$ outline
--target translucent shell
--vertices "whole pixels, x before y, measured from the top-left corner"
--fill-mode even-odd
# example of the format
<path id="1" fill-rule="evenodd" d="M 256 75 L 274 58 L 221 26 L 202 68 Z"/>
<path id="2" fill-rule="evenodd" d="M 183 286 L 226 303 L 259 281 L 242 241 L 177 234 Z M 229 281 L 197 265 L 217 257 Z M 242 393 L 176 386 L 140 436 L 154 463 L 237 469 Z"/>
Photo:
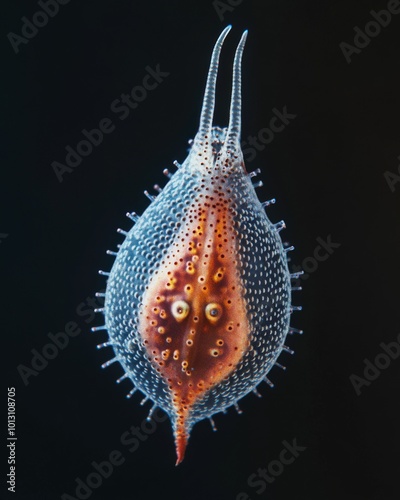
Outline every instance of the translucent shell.
<path id="1" fill-rule="evenodd" d="M 120 380 L 127 378 L 153 403 L 168 413 L 174 430 L 178 463 L 183 459 L 191 428 L 197 422 L 231 406 L 262 382 L 284 348 L 291 311 L 291 287 L 286 254 L 276 226 L 269 221 L 255 192 L 250 176 L 246 172 L 240 147 L 241 83 L 241 59 L 247 32 L 243 34 L 235 54 L 229 126 L 224 129 L 212 126 L 218 61 L 223 42 L 231 27 L 227 27 L 218 38 L 212 55 L 198 131 L 187 158 L 174 175 L 167 173 L 170 179 L 141 217 L 129 215 L 136 223 L 120 247 L 107 281 L 104 312 L 106 326 L 113 349 L 126 374 Z"/>

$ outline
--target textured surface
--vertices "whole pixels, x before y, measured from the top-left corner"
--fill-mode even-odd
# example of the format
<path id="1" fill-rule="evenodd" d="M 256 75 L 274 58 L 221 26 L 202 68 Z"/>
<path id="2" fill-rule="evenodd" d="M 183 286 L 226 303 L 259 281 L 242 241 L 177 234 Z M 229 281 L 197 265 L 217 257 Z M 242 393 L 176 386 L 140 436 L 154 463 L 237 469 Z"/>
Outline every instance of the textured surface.
<path id="1" fill-rule="evenodd" d="M 229 28 L 221 34 L 214 49 L 203 108 L 201 132 L 196 136 L 187 159 L 129 232 L 117 255 L 108 280 L 105 301 L 106 326 L 117 358 L 134 385 L 158 406 L 167 412 L 173 424 L 179 463 L 182 459 L 193 424 L 234 404 L 262 381 L 280 354 L 289 327 L 290 309 L 290 279 L 285 252 L 277 230 L 267 217 L 245 168 L 239 142 L 240 124 L 240 64 L 246 33 L 242 37 L 235 56 L 230 125 L 226 130 L 211 126 L 218 54 Z"/>
<path id="2" fill-rule="evenodd" d="M 187 398 L 192 404 L 186 423 L 188 429 L 196 421 L 209 416 L 231 405 L 254 388 L 268 372 L 279 354 L 289 326 L 290 300 L 290 278 L 280 237 L 266 216 L 249 178 L 242 170 L 214 168 L 213 173 L 192 172 L 189 159 L 179 170 L 129 233 L 120 249 L 108 281 L 106 297 L 106 325 L 112 340 L 117 341 L 116 353 L 122 365 L 136 386 L 169 413 L 176 426 L 177 422 L 177 407 L 172 398 Z M 198 294 L 199 322 L 194 322 L 192 312 L 181 322 L 175 321 L 170 308 L 176 300 L 186 300 L 190 305 Z M 215 326 L 205 320 L 202 306 L 215 301 L 223 308 L 222 316 Z M 190 355 L 190 349 L 197 351 L 184 372 L 180 366 Z M 219 350 L 218 339 L 224 342 L 219 356 L 215 357 L 209 352 L 212 348 Z M 154 308 L 165 311 L 165 320 Z M 175 360 L 172 356 L 177 349 L 180 356 Z M 185 344 L 193 336 L 192 347 Z M 183 388 L 176 384 L 183 380 Z"/>

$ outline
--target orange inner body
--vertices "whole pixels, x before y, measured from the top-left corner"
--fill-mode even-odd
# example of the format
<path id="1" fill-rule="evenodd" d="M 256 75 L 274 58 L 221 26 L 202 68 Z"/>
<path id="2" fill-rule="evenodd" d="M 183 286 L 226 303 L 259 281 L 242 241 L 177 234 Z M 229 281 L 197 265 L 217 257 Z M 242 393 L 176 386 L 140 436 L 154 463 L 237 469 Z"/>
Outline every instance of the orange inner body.
<path id="1" fill-rule="evenodd" d="M 191 210 L 158 271 L 154 275 L 144 296 L 140 315 L 139 330 L 149 358 L 169 387 L 177 418 L 176 438 L 178 457 L 178 463 L 182 460 L 187 439 L 185 428 L 185 420 L 191 407 L 205 392 L 228 376 L 235 368 L 249 347 L 249 327 L 238 268 L 236 244 L 236 230 L 229 209 L 229 202 L 219 195 L 219 200 L 215 203 L 212 197 L 205 196 L 207 202 Z"/>

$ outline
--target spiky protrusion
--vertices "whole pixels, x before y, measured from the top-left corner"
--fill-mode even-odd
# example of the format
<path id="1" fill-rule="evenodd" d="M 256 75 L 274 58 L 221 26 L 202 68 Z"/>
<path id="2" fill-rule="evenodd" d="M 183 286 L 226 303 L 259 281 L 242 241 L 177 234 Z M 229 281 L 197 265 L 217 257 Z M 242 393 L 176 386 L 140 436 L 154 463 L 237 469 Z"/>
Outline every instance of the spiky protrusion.
<path id="1" fill-rule="evenodd" d="M 260 397 L 256 387 L 263 379 L 272 388 L 273 384 L 266 376 L 282 350 L 292 353 L 283 343 L 288 332 L 290 314 L 300 306 L 291 306 L 291 279 L 297 278 L 301 273 L 289 274 L 286 254 L 291 248 L 285 248 L 278 234 L 284 223 L 273 226 L 262 209 L 274 203 L 275 199 L 260 203 L 253 189 L 262 185 L 262 181 L 251 183 L 260 170 L 247 174 L 240 146 L 241 118 L 241 61 L 247 34 L 243 33 L 235 54 L 229 124 L 227 128 L 213 127 L 216 77 L 222 44 L 231 27 L 227 27 L 221 34 L 213 50 L 200 119 L 200 125 L 188 157 L 173 176 L 165 169 L 164 174 L 171 179 L 163 189 L 155 185 L 157 197 L 145 192 L 151 203 L 141 218 L 141 222 L 128 232 L 119 231 L 127 237 L 117 253 L 111 273 L 101 273 L 108 276 L 105 318 L 111 342 L 115 340 L 116 357 L 103 365 L 107 366 L 116 360 L 120 361 L 126 373 L 117 382 L 129 378 L 136 384 L 127 397 L 140 390 L 145 396 L 141 403 L 153 402 L 148 419 L 157 405 L 168 413 L 173 423 L 178 465 L 183 459 L 191 428 L 198 421 L 208 417 L 213 426 L 212 416 L 232 405 L 241 413 L 236 402 L 250 392 Z M 127 215 L 136 223 L 137 216 Z"/>

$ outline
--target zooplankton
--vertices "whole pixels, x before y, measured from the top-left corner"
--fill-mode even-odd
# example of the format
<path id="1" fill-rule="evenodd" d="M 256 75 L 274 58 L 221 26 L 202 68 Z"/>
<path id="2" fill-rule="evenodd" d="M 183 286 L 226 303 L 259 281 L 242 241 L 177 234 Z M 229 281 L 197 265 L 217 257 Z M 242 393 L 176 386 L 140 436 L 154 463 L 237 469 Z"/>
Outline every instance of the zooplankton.
<path id="1" fill-rule="evenodd" d="M 106 367 L 118 360 L 126 372 L 118 381 L 129 378 L 135 386 L 128 397 L 138 390 L 146 394 L 142 404 L 151 399 L 153 403 L 149 416 L 160 406 L 169 416 L 173 425 L 178 463 L 182 462 L 191 429 L 196 422 L 209 417 L 214 428 L 212 416 L 234 405 L 238 410 L 237 401 L 252 391 L 259 396 L 255 387 L 263 381 L 273 385 L 266 376 L 274 365 L 283 368 L 276 360 L 283 350 L 293 353 L 285 344 L 286 334 L 297 331 L 289 326 L 291 312 L 302 308 L 291 305 L 291 277 L 287 262 L 287 251 L 292 250 L 283 246 L 279 233 L 284 224 L 271 224 L 263 209 L 272 202 L 260 203 L 254 190 L 260 183 L 252 184 L 254 174 L 247 174 L 240 145 L 241 123 L 241 63 L 247 32 L 243 33 L 234 57 L 232 93 L 228 128 L 212 126 L 218 65 L 223 42 L 231 27 L 227 26 L 220 35 L 213 50 L 200 119 L 199 130 L 191 144 L 189 155 L 175 174 L 165 173 L 171 179 L 158 196 L 146 195 L 153 201 L 142 216 L 128 214 L 136 223 L 129 232 L 119 230 L 126 237 L 118 252 L 108 252 L 117 257 L 110 273 L 100 272 L 108 277 L 104 307 L 105 325 L 94 330 L 107 329 L 111 339 L 98 347 L 112 347 L 116 356 L 102 366 Z"/>

